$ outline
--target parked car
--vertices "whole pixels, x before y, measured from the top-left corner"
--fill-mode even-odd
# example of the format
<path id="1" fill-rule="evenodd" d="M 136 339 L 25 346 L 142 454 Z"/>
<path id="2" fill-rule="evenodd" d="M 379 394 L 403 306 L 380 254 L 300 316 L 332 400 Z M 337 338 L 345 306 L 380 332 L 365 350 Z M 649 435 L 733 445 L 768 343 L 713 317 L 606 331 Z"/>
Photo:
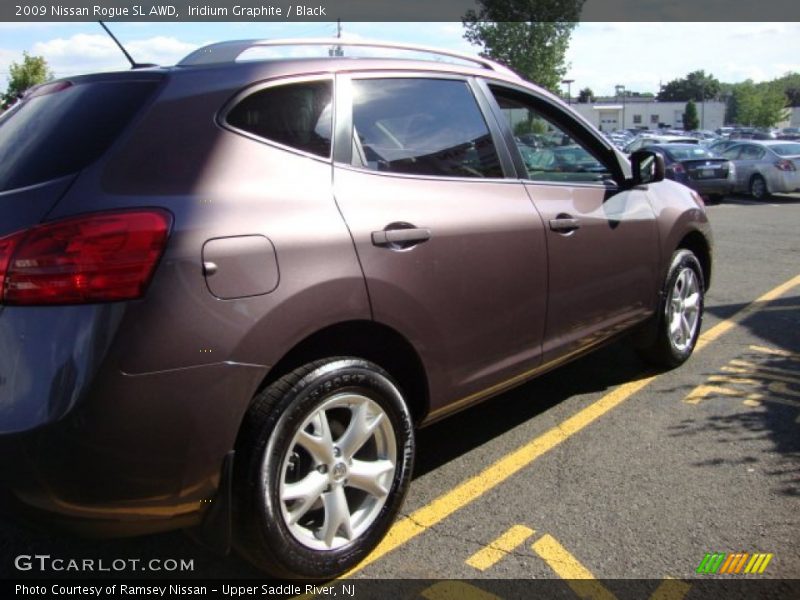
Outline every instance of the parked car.
<path id="1" fill-rule="evenodd" d="M 686 185 L 712 201 L 718 201 L 733 190 L 735 179 L 735 168 L 732 162 L 718 156 L 701 145 L 676 143 L 672 144 L 654 145 L 648 146 L 648 150 L 661 154 L 665 161 L 665 176 Z"/>
<path id="2" fill-rule="evenodd" d="M 709 151 L 717 155 L 721 155 L 725 150 L 731 147 L 741 143 L 741 140 L 721 139 L 708 145 L 707 147 Z"/>
<path id="3" fill-rule="evenodd" d="M 777 136 L 778 139 L 785 140 L 800 140 L 800 127 L 787 127 L 783 128 Z"/>
<path id="4" fill-rule="evenodd" d="M 698 139 L 701 144 L 708 145 L 720 139 L 720 136 L 711 131 L 703 130 L 696 130 L 687 133 L 688 136 Z"/>
<path id="5" fill-rule="evenodd" d="M 712 238 L 703 203 L 695 192 L 663 177 L 663 159 L 645 149 L 628 159 L 560 99 L 485 58 L 454 55 L 469 64 L 347 56 L 236 61 L 248 49 L 289 43 L 243 41 L 204 46 L 174 66 L 72 77 L 37 86 L 0 124 L 0 469 L 18 499 L 47 517 L 96 534 L 132 534 L 188 527 L 221 549 L 234 548 L 273 577 L 331 578 L 356 565 L 381 541 L 397 515 L 411 480 L 416 428 L 443 418 L 630 333 L 645 357 L 664 368 L 686 362 L 697 342 L 712 265 Z M 554 139 L 568 139 L 558 176 L 528 167 L 512 130 L 523 117 Z M 326 51 L 331 45 L 407 49 L 414 47 L 328 39 L 302 42 Z"/>
<path id="6" fill-rule="evenodd" d="M 583 180 L 590 181 L 601 181 L 608 173 L 607 169 L 588 152 L 578 145 L 567 145 L 569 146 L 551 147 L 532 150 L 528 147 L 519 147 L 529 176 L 538 180 L 558 181 L 562 180 L 571 181 Z"/>
<path id="7" fill-rule="evenodd" d="M 699 139 L 688 136 L 668 135 L 655 135 L 649 134 L 640 136 L 627 145 L 624 150 L 625 154 L 630 154 L 636 151 L 647 147 L 651 145 L 676 143 L 685 144 L 699 144 Z"/>
<path id="8" fill-rule="evenodd" d="M 722 152 L 722 156 L 733 162 L 736 170 L 735 190 L 748 193 L 757 199 L 767 198 L 771 193 L 788 193 L 800 191 L 800 142 L 774 141 L 758 141 L 744 142 L 733 146 Z"/>

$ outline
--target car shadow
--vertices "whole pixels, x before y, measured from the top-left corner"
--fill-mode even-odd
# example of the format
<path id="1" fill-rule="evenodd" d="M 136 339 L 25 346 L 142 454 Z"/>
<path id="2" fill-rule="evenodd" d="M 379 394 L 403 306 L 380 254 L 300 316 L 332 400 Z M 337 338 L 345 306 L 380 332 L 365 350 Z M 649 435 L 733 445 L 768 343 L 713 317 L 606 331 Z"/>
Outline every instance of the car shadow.
<path id="1" fill-rule="evenodd" d="M 738 324 L 760 341 L 742 347 L 736 358 L 725 366 L 725 370 L 706 373 L 706 377 L 717 376 L 713 384 L 718 389 L 703 397 L 703 402 L 717 402 L 720 410 L 700 419 L 686 419 L 671 427 L 669 435 L 674 438 L 711 437 L 720 449 L 718 454 L 713 454 L 692 464 L 699 468 L 737 464 L 758 468 L 774 482 L 774 493 L 796 497 L 800 496 L 800 361 L 800 339 L 796 336 L 800 328 L 800 295 L 773 300 L 764 310 L 751 314 Z M 757 445 L 757 450 L 746 451 L 732 459 L 729 445 L 738 443 L 740 449 L 755 448 L 746 442 L 769 441 L 769 446 Z M 740 309 L 741 305 L 708 307 L 709 312 L 723 318 Z M 670 390 L 688 395 L 692 389 Z M 731 411 L 732 402 L 737 410 Z"/>

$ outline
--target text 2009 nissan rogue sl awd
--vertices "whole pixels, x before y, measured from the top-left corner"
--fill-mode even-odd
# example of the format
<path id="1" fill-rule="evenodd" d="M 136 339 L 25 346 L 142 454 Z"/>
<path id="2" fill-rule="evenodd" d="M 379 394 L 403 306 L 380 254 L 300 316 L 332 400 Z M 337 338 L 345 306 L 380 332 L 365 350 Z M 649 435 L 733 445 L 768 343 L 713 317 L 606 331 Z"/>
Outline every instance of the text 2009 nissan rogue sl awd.
<path id="1" fill-rule="evenodd" d="M 0 118 L 0 431 L 8 485 L 21 503 L 52 519 L 104 533 L 129 534 L 196 526 L 223 545 L 231 543 L 258 567 L 280 577 L 332 577 L 354 566 L 379 542 L 394 521 L 409 485 L 415 451 L 414 430 L 545 372 L 630 331 L 646 358 L 670 368 L 688 359 L 697 340 L 711 267 L 711 236 L 702 200 L 687 187 L 663 179 L 663 160 L 644 149 L 629 160 L 563 102 L 490 60 L 439 53 L 456 61 L 352 57 L 239 60 L 249 49 L 287 43 L 247 41 L 216 44 L 199 49 L 176 65 L 68 78 L 38 86 Z M 343 44 L 343 40 L 308 40 L 308 45 Z"/>

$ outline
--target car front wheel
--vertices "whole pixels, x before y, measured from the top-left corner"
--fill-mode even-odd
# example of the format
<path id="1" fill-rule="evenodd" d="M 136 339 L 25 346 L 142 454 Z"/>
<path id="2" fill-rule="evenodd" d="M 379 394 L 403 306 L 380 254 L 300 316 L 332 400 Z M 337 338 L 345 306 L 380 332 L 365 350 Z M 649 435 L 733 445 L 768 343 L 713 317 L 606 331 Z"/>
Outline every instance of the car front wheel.
<path id="1" fill-rule="evenodd" d="M 370 362 L 353 358 L 337 358 L 311 363 L 284 376 L 258 395 L 248 413 L 237 441 L 234 487 L 237 548 L 255 565 L 276 577 L 322 579 L 334 578 L 358 564 L 384 536 L 399 511 L 410 481 L 414 450 L 413 424 L 401 391 L 386 372 Z"/>
<path id="2" fill-rule="evenodd" d="M 697 342 L 702 322 L 705 287 L 702 268 L 695 254 L 686 249 L 679 249 L 673 254 L 662 293 L 661 305 L 657 314 L 656 337 L 651 344 L 640 349 L 644 357 L 651 362 L 661 367 L 672 368 L 684 363 L 691 355 Z"/>

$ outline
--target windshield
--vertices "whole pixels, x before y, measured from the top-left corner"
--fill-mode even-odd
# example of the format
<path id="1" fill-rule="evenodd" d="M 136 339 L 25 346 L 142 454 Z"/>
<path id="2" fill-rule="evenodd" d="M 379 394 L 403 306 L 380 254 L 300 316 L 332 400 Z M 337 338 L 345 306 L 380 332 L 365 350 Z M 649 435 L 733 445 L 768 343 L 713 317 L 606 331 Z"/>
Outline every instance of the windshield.
<path id="1" fill-rule="evenodd" d="M 4 113 L 0 118 L 0 191 L 21 188 L 78 172 L 101 156 L 156 87 L 157 81 L 95 81 L 76 84 L 64 83 L 53 87 L 54 91 L 31 95 Z"/>

